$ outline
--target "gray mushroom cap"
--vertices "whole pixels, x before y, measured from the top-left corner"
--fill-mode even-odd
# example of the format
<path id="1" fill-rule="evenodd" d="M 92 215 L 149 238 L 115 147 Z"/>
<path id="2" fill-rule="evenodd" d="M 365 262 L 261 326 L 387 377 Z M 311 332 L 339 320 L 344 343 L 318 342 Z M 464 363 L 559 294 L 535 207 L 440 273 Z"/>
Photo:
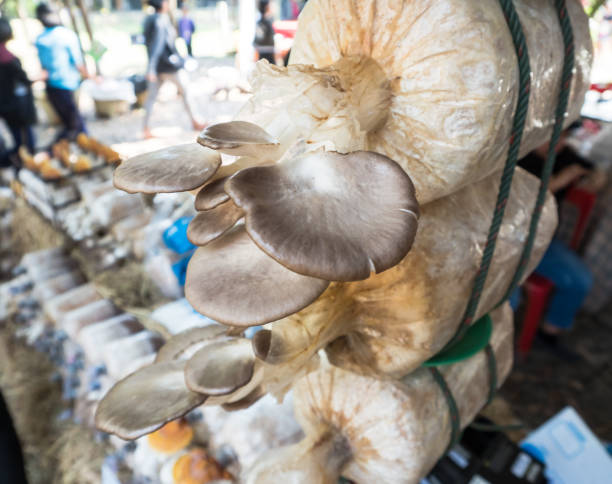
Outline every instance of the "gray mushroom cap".
<path id="1" fill-rule="evenodd" d="M 260 157 L 275 154 L 279 147 L 278 141 L 271 135 L 258 125 L 244 121 L 233 121 L 229 122 L 214 124 L 204 129 L 197 138 L 198 143 L 209 148 L 228 154 L 238 156 L 251 156 Z"/>
<path id="2" fill-rule="evenodd" d="M 141 369 L 121 380 L 108 392 L 98 405 L 95 417 L 96 426 L 103 431 L 115 434 L 124 439 L 134 439 L 158 429 L 166 423 L 182 416 L 205 401 L 207 396 L 191 391 L 186 387 L 184 375 L 185 361 L 170 361 L 155 364 Z"/>
<path id="3" fill-rule="evenodd" d="M 157 363 L 189 358 L 192 354 L 203 346 L 212 342 L 219 341 L 226 337 L 229 328 L 219 325 L 213 324 L 208 326 L 191 328 L 181 332 L 171 337 L 159 350 L 154 361 Z"/>
<path id="4" fill-rule="evenodd" d="M 255 357 L 252 351 L 250 340 L 243 338 L 235 338 L 215 343 L 206 346 L 194 354 L 185 367 L 185 381 L 190 389 L 209 395 L 227 395 L 244 386 L 250 381 L 253 375 Z"/>
<path id="5" fill-rule="evenodd" d="M 268 256 L 257 247 L 246 233 L 243 226 L 236 226 L 227 233 L 204 247 L 198 248 L 189 263 L 187 270 L 185 290 L 186 298 L 197 311 L 217 321 L 236 326 L 252 326 L 276 320 L 296 312 L 313 302 L 328 286 L 328 281 L 301 275 L 287 269 Z"/>
<path id="6" fill-rule="evenodd" d="M 196 143 L 189 143 L 170 147 L 133 157 L 121 163 L 114 173 L 114 186 L 129 193 L 168 193 L 192 190 L 202 185 L 213 176 L 221 164 L 221 157 L 217 152 L 201 146 Z"/>
<path id="7" fill-rule="evenodd" d="M 236 206 L 233 201 L 229 200 L 214 208 L 198 213 L 189 224 L 187 230 L 187 237 L 190 242 L 198 246 L 203 246 L 227 232 L 244 214 L 243 210 Z"/>
<path id="8" fill-rule="evenodd" d="M 301 274 L 333 281 L 350 281 L 366 279 L 373 272 L 381 272 L 397 264 L 408 252 L 415 237 L 419 212 L 413 185 L 410 179 L 396 162 L 378 153 L 359 151 L 344 155 L 336 152 L 315 151 L 274 165 L 246 168 L 232 176 L 225 184 L 225 190 L 239 207 L 246 211 L 246 228 L 249 235 L 262 250 L 288 268 Z"/>
<path id="9" fill-rule="evenodd" d="M 210 210 L 230 199 L 224 189 L 224 185 L 228 178 L 227 176 L 214 181 L 202 188 L 198 193 L 194 202 L 194 208 L 198 211 Z"/>

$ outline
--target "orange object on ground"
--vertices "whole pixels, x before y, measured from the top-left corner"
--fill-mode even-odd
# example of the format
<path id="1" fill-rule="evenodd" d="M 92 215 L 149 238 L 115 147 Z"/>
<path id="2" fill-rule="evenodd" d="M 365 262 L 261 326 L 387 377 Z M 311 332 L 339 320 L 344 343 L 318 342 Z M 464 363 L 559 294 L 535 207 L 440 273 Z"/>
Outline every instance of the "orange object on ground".
<path id="1" fill-rule="evenodd" d="M 231 474 L 221 467 L 219 463 L 213 458 L 202 448 L 194 448 L 177 460 L 173 468 L 173 476 L 175 484 L 206 484 L 212 481 L 222 479 L 232 479 Z"/>
<path id="2" fill-rule="evenodd" d="M 151 448 L 159 452 L 172 454 L 181 450 L 188 446 L 193 438 L 194 431 L 185 420 L 179 419 L 168 423 L 158 430 L 148 435 L 148 442 Z"/>

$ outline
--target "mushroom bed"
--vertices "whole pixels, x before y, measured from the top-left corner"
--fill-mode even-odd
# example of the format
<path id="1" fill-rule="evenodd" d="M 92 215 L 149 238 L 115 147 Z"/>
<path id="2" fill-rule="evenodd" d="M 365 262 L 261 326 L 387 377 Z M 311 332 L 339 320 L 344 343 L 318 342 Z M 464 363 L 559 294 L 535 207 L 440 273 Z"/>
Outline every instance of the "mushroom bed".
<path id="1" fill-rule="evenodd" d="M 221 405 L 228 410 L 241 410 L 267 394 L 281 398 L 293 388 L 298 419 L 306 434 L 305 442 L 260 459 L 242 480 L 258 484 L 281 482 L 334 482 L 340 474 L 360 482 L 416 483 L 433 465 L 450 440 L 449 408 L 429 371 L 419 367 L 446 346 L 458 329 L 479 267 L 496 203 L 517 98 L 518 74 L 514 45 L 498 0 L 437 0 L 396 2 L 377 0 L 310 0 L 302 12 L 288 68 L 257 62 L 251 81 L 253 93 L 235 121 L 208 126 L 193 143 L 144 154 L 123 162 L 114 173 L 115 186 L 132 194 L 198 190 L 193 205 L 198 213 L 188 227 L 188 238 L 198 247 L 188 266 L 184 294 L 197 311 L 223 324 L 180 332 L 162 346 L 154 363 L 122 379 L 102 400 L 95 415 L 98 427 L 128 439 L 153 431 L 200 405 Z M 495 326 L 490 343 L 497 358 L 498 384 L 506 377 L 511 367 L 512 317 L 508 304 L 494 310 L 506 295 L 527 238 L 539 180 L 517 168 L 488 274 L 474 320 L 490 312 Z M 532 73 L 529 109 L 520 151 L 524 155 L 551 135 L 563 61 L 563 44 L 553 0 L 517 0 L 515 4 L 525 33 Z M 468 424 L 488 399 L 488 364 L 484 352 L 440 370 L 457 402 L 462 427 Z M 577 118 L 589 77 L 591 51 L 587 19 L 578 0 L 566 0 L 575 40 L 575 65 L 565 123 Z M 547 195 L 525 274 L 535 268 L 551 240 L 558 220 L 553 196 Z M 244 336 L 245 327 L 264 325 L 251 339 Z"/>

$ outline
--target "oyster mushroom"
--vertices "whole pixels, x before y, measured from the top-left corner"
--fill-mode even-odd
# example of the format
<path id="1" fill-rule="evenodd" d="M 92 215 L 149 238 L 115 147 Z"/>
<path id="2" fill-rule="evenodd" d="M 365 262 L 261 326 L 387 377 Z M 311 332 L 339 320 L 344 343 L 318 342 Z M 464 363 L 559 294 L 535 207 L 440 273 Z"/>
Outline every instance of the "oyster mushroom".
<path id="1" fill-rule="evenodd" d="M 345 155 L 333 152 L 317 151 L 275 165 L 249 168 L 240 171 L 225 183 L 225 190 L 239 207 L 246 211 L 246 231 L 263 251 L 293 271 L 326 280 L 345 281 L 365 279 L 373 272 L 381 272 L 397 264 L 408 252 L 416 234 L 418 211 L 413 185 L 410 180 L 395 162 L 377 153 L 359 151 Z"/>
<path id="2" fill-rule="evenodd" d="M 221 158 L 219 154 L 195 143 L 186 144 L 173 146 L 149 153 L 139 155 L 122 162 L 114 172 L 114 186 L 129 193 L 156 193 L 179 192 L 192 190 L 202 185 L 213 176 L 221 164 Z"/>
<path id="3" fill-rule="evenodd" d="M 267 157 L 271 156 L 273 161 L 278 150 L 279 145 L 278 141 L 261 127 L 255 124 L 244 121 L 232 121 L 230 122 L 214 124 L 204 129 L 197 138 L 198 143 L 208 148 L 222 152 L 233 156 Z"/>
<path id="4" fill-rule="evenodd" d="M 198 213 L 189 224 L 187 230 L 187 237 L 192 244 L 199 246 L 203 246 L 225 233 L 239 220 L 244 216 L 244 211 L 240 208 L 232 201 L 230 200 L 208 210 Z"/>
<path id="5" fill-rule="evenodd" d="M 197 249 L 188 266 L 185 293 L 187 299 L 196 310 L 217 321 L 237 326 L 251 326 L 278 319 L 300 310 L 316 299 L 325 289 L 329 283 L 323 280 L 298 274 L 287 269 L 269 257 L 252 242 L 243 227 L 237 226 L 224 236 L 203 247 Z"/>
<path id="6" fill-rule="evenodd" d="M 95 419 L 96 426 L 101 430 L 115 434 L 124 439 L 134 439 L 162 427 L 166 423 L 182 416 L 205 401 L 208 396 L 190 391 L 184 383 L 184 361 L 177 360 L 155 364 L 138 370 L 117 383 L 113 387 L 100 402 L 96 410 Z"/>
<path id="7" fill-rule="evenodd" d="M 196 352 L 189 360 L 185 368 L 185 381 L 190 389 L 209 395 L 226 395 L 246 385 L 252 378 L 254 370 L 255 360 L 250 341 L 242 338 L 235 338 L 213 343 Z"/>
<path id="8" fill-rule="evenodd" d="M 166 423 L 180 417 L 205 402 L 215 405 L 238 402 L 256 394 L 263 377 L 262 364 L 247 356 L 251 349 L 249 340 L 229 335 L 227 329 L 216 325 L 202 328 L 192 328 L 171 338 L 159 351 L 158 357 L 152 364 L 136 371 L 115 384 L 101 401 L 96 411 L 96 426 L 101 430 L 115 434 L 125 439 L 133 439 L 156 430 Z M 232 365 L 242 360 L 247 360 L 248 371 L 232 371 Z M 187 375 L 200 388 L 206 389 L 207 393 L 192 390 L 186 383 Z M 215 358 L 221 369 L 221 374 L 215 373 Z M 224 350 L 219 348 L 220 343 L 229 346 Z M 239 359 L 235 352 L 237 348 L 241 350 Z M 203 369 L 214 370 L 210 373 L 200 371 Z M 210 350 L 211 357 L 205 357 Z"/>
<path id="9" fill-rule="evenodd" d="M 195 199 L 194 204 L 195 209 L 198 211 L 210 210 L 229 200 L 229 196 L 224 189 L 224 185 L 227 180 L 227 176 L 216 180 L 208 184 L 199 191 Z"/>
<path id="10" fill-rule="evenodd" d="M 246 484 L 265 484 L 279 482 L 332 484 L 341 475 L 355 482 L 416 483 L 430 470 L 448 446 L 451 435 L 451 419 L 447 400 L 428 368 L 422 368 L 401 379 L 393 380 L 358 374 L 328 365 L 300 379 L 294 387 L 294 407 L 296 416 L 306 435 L 304 440 L 292 446 L 272 450 L 260 459 L 246 475 Z M 457 405 L 460 429 L 469 424 L 488 400 L 492 380 L 485 352 L 481 351 L 470 358 L 452 365 L 438 367 Z M 494 328 L 490 343 L 496 362 L 496 384 L 500 387 L 512 367 L 513 344 L 513 315 L 508 303 L 491 313 Z"/>
<path id="11" fill-rule="evenodd" d="M 223 341 L 228 332 L 227 328 L 219 325 L 207 325 L 209 326 L 191 328 L 181 332 L 171 337 L 158 351 L 155 361 L 156 363 L 175 360 L 183 360 L 187 359 L 204 346 L 212 342 Z"/>

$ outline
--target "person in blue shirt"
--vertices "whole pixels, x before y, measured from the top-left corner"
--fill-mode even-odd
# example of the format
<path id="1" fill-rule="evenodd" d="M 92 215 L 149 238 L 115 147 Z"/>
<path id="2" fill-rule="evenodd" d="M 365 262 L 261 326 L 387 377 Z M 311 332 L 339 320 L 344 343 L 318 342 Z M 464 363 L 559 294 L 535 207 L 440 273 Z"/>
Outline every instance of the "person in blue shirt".
<path id="1" fill-rule="evenodd" d="M 189 17 L 188 12 L 188 6 L 186 1 L 184 1 L 182 7 L 182 16 L 179 20 L 178 25 L 179 35 L 185 42 L 189 56 L 193 58 L 192 49 L 192 37 L 195 30 L 195 25 L 193 20 Z"/>
<path id="2" fill-rule="evenodd" d="M 79 86 L 82 78 L 89 77 L 80 48 L 79 40 L 74 32 L 61 25 L 58 12 L 45 3 L 40 3 L 36 8 L 36 17 L 44 25 L 44 31 L 37 38 L 35 43 L 41 65 L 46 74 L 46 93 L 49 101 L 57 113 L 63 125 L 62 131 L 57 135 L 56 140 L 63 139 L 74 140 L 79 133 L 86 132 L 86 125 L 75 101 L 75 91 Z"/>

